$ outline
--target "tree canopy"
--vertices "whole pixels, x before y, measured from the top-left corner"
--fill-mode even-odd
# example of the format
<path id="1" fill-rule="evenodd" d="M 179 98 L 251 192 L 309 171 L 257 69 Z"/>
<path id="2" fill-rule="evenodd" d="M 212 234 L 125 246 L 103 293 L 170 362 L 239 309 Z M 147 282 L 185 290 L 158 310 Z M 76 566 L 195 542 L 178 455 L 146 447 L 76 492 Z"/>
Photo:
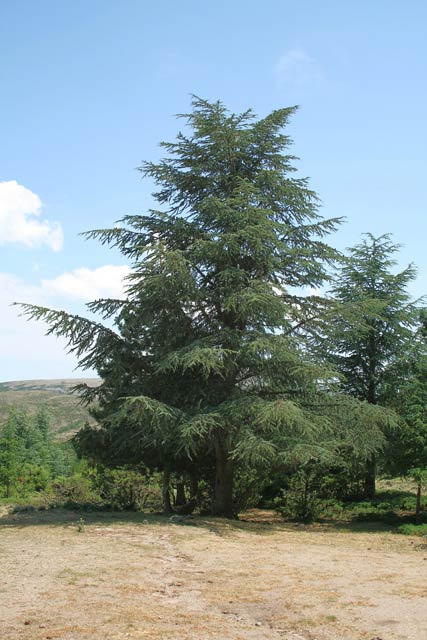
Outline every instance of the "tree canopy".
<path id="1" fill-rule="evenodd" d="M 157 163 L 145 162 L 140 169 L 143 177 L 152 179 L 158 188 L 154 195 L 159 208 L 122 218 L 116 227 L 89 231 L 86 237 L 117 248 L 132 266 L 124 300 L 97 300 L 87 304 L 90 311 L 99 314 L 104 323 L 32 305 L 22 305 L 25 314 L 48 323 L 50 333 L 65 336 L 83 368 L 95 368 L 104 382 L 97 389 L 81 389 L 86 400 L 98 399 L 98 428 L 87 427 L 77 438 L 80 448 L 111 464 L 132 461 L 162 470 L 189 474 L 197 485 L 197 479 L 212 479 L 212 512 L 230 517 L 234 512 L 233 491 L 235 474 L 241 469 L 332 455 L 338 442 L 360 443 L 360 450 L 368 457 L 379 444 L 382 414 L 333 390 L 334 374 L 309 356 L 302 337 L 309 324 L 317 322 L 324 306 L 318 296 L 295 293 L 309 287 L 318 288 L 328 280 L 328 270 L 338 256 L 324 238 L 338 226 L 339 219 L 324 220 L 318 212 L 318 200 L 305 179 L 295 176 L 295 157 L 289 154 L 290 138 L 283 132 L 296 108 L 279 109 L 259 120 L 250 110 L 238 115 L 229 112 L 222 103 L 193 98 L 192 111 L 181 116 L 186 126 L 173 143 L 160 143 L 167 156 Z"/>

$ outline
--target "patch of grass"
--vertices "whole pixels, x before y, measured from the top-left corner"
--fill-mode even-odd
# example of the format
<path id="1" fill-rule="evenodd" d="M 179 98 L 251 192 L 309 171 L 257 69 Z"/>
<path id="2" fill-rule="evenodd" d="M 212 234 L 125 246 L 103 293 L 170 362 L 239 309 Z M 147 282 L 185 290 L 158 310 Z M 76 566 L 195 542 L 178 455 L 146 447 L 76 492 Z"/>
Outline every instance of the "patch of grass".
<path id="1" fill-rule="evenodd" d="M 94 571 L 78 571 L 71 568 L 66 568 L 56 575 L 61 580 L 65 581 L 67 585 L 72 586 L 84 586 L 84 581 L 95 577 Z M 98 579 L 99 580 L 98 576 L 96 576 Z"/>
<path id="2" fill-rule="evenodd" d="M 397 532 L 404 535 L 417 536 L 422 537 L 427 536 L 427 524 L 404 524 L 398 527 Z"/>
<path id="3" fill-rule="evenodd" d="M 86 525 L 85 520 L 81 517 L 77 523 L 77 532 L 82 533 L 85 531 L 85 527 Z"/>
<path id="4" fill-rule="evenodd" d="M 370 501 L 337 502 L 329 506 L 324 512 L 323 517 L 336 522 L 381 522 L 386 524 L 395 525 L 402 524 L 406 521 L 410 521 L 415 517 L 416 499 L 415 495 L 409 491 L 393 490 L 389 489 L 384 491 L 379 491 L 374 499 Z M 421 518 L 427 521 L 427 512 L 421 514 Z M 422 507 L 427 507 L 427 502 L 424 498 L 422 502 Z"/>
<path id="5" fill-rule="evenodd" d="M 338 501 L 330 500 L 325 503 L 318 522 L 340 529 L 350 530 L 354 532 L 397 532 L 399 525 L 415 525 L 416 497 L 414 490 L 410 483 L 403 484 L 400 479 L 396 479 L 396 485 L 392 479 L 379 484 L 379 489 L 373 500 L 349 501 Z M 422 503 L 422 511 L 420 515 L 420 522 L 427 524 L 427 500 L 423 496 Z"/>

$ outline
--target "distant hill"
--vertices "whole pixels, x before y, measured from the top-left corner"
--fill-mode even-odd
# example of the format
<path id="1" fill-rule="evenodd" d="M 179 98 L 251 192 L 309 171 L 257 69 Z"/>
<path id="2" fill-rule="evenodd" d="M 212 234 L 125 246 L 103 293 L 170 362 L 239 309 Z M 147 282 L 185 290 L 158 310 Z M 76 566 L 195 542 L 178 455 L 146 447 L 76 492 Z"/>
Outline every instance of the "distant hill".
<path id="1" fill-rule="evenodd" d="M 87 408 L 80 405 L 78 395 L 71 393 L 72 386 L 82 383 L 86 383 L 90 386 L 98 386 L 101 381 L 95 378 L 83 379 L 60 379 L 13 381 L 0 383 L 0 421 L 4 420 L 12 408 L 22 409 L 33 415 L 42 405 L 51 417 L 51 424 L 53 431 L 57 433 L 60 439 L 64 439 L 77 431 L 84 425 L 86 421 L 91 419 Z"/>
<path id="2" fill-rule="evenodd" d="M 30 380 L 12 381 L 0 383 L 0 392 L 5 391 L 25 391 L 29 390 L 46 391 L 53 391 L 63 393 L 69 393 L 74 386 L 78 384 L 84 383 L 91 387 L 99 386 L 102 381 L 98 378 L 74 378 L 70 379 L 52 379 Z"/>

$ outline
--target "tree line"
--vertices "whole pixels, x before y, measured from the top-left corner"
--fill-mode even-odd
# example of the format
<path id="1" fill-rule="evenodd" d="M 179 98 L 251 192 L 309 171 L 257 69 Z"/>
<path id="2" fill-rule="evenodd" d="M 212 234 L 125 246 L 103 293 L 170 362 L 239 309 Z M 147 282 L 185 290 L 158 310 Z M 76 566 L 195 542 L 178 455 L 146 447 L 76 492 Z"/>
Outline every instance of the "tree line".
<path id="1" fill-rule="evenodd" d="M 7 418 L 0 427 L 0 497 L 8 498 L 29 496 L 35 492 L 42 492 L 49 489 L 54 479 L 69 474 L 75 459 L 75 454 L 69 445 L 58 443 L 51 433 L 49 416 L 45 408 L 40 408 L 36 414 L 32 416 L 18 409 L 11 410 Z"/>
<path id="2" fill-rule="evenodd" d="M 407 288 L 417 275 L 412 265 L 396 273 L 397 246 L 388 234 L 378 237 L 368 234 L 345 256 L 328 244 L 327 239 L 342 220 L 321 218 L 318 200 L 307 179 L 297 176 L 286 127 L 296 108 L 279 109 L 259 120 L 251 110 L 238 114 L 230 113 L 222 103 L 194 98 L 191 112 L 182 116 L 184 127 L 173 142 L 160 143 L 167 156 L 158 162 L 144 162 L 139 171 L 155 184 L 156 209 L 122 218 L 117 226 L 86 232 L 86 237 L 119 250 L 132 268 L 123 298 L 89 301 L 87 310 L 98 315 L 99 321 L 29 304 L 21 304 L 24 315 L 48 323 L 49 332 L 66 338 L 82 369 L 95 369 L 103 383 L 97 388 L 78 386 L 83 401 L 91 405 L 97 425 L 84 427 L 75 438 L 75 448 L 93 462 L 112 467 L 129 466 L 162 473 L 164 509 L 190 510 L 202 500 L 214 515 L 233 517 L 251 492 L 265 490 L 296 471 L 328 473 L 339 482 L 341 492 L 373 497 L 377 472 L 403 473 L 426 466 L 426 321 L 421 302 L 412 301 Z M 173 506 L 171 500 L 171 482 L 175 486 Z"/>

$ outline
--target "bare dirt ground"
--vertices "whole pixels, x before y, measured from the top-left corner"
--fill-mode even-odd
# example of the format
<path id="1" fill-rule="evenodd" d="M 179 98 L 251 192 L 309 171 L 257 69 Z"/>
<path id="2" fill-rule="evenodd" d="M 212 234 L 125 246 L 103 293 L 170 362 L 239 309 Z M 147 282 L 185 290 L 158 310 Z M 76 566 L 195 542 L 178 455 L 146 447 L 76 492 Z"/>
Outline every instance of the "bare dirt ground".
<path id="1" fill-rule="evenodd" d="M 230 639 L 235 640 L 424 640 L 427 636 L 427 549 L 423 542 L 383 531 L 362 532 L 318 526 L 308 527 L 263 521 L 231 522 L 200 518 L 174 523 L 165 518 L 120 514 L 84 514 L 84 527 L 77 525 L 80 514 L 53 511 L 44 513 L 7 515 L 0 519 L 0 640 L 176 640 Z"/>

